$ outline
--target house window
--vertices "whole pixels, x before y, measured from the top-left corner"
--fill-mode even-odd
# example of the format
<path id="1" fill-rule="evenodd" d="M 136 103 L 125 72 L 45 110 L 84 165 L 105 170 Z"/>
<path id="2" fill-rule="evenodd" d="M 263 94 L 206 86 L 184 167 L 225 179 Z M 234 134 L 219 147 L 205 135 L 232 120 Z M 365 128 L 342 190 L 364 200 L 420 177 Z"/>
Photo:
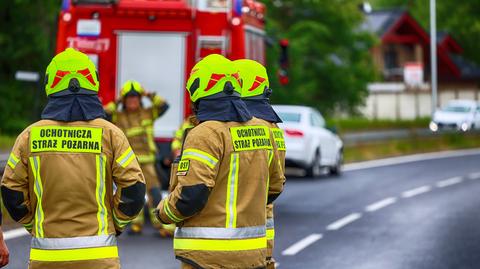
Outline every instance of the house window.
<path id="1" fill-rule="evenodd" d="M 393 69 L 398 67 L 398 60 L 397 53 L 394 47 L 393 46 L 389 46 L 384 53 L 384 69 L 389 70 L 389 69 Z"/>

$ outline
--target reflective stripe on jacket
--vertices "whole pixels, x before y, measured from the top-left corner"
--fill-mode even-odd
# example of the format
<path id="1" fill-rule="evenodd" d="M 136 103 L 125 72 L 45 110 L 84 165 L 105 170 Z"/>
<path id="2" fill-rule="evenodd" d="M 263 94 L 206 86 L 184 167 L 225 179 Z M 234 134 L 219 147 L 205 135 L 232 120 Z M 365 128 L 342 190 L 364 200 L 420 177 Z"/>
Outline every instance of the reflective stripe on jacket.
<path id="1" fill-rule="evenodd" d="M 93 268 L 119 268 L 115 234 L 120 231 L 138 214 L 144 203 L 145 187 L 143 175 L 134 153 L 122 131 L 102 118 L 86 122 L 62 122 L 47 120 L 40 121 L 27 128 L 18 138 L 11 152 L 14 161 L 6 167 L 1 186 L 3 200 L 8 211 L 20 223 L 33 234 L 30 257 L 30 268 L 58 268 L 61 262 L 69 263 L 77 268 Z M 115 194 L 113 189 L 114 183 L 116 187 Z"/>
<path id="2" fill-rule="evenodd" d="M 268 127 L 262 125 L 259 120 L 254 119 L 245 123 L 209 121 L 202 123 L 191 130 L 186 138 L 184 148 L 180 162 L 176 165 L 177 171 L 172 174 L 171 182 L 172 190 L 171 194 L 159 204 L 159 216 L 162 221 L 169 223 L 174 222 L 178 223 L 174 241 L 174 247 L 177 258 L 197 265 L 202 268 L 257 268 L 265 266 L 267 241 L 266 236 L 266 218 L 265 207 L 267 203 L 267 196 L 277 196 L 283 189 L 284 176 L 274 149 L 273 137 Z"/>

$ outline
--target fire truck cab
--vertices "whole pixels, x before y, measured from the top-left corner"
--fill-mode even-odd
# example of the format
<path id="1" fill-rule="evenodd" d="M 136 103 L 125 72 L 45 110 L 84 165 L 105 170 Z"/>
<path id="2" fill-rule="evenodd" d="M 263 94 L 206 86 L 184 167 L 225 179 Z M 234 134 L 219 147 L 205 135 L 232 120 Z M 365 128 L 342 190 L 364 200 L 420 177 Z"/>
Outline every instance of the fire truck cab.
<path id="1" fill-rule="evenodd" d="M 185 82 L 191 69 L 198 59 L 212 53 L 220 53 L 231 59 L 249 58 L 265 63 L 264 21 L 265 5 L 253 0 L 84 0 L 64 0 L 58 22 L 57 53 L 68 47 L 72 47 L 88 54 L 96 65 L 99 73 L 100 85 L 99 96 L 104 104 L 114 100 L 118 97 L 121 86 L 126 80 L 133 79 L 138 81 L 149 91 L 155 92 L 166 99 L 170 106 L 166 114 L 154 123 L 154 132 L 157 142 L 169 143 L 175 131 L 190 112 L 190 104 L 185 89 Z M 145 99 L 144 104 L 149 105 Z"/>

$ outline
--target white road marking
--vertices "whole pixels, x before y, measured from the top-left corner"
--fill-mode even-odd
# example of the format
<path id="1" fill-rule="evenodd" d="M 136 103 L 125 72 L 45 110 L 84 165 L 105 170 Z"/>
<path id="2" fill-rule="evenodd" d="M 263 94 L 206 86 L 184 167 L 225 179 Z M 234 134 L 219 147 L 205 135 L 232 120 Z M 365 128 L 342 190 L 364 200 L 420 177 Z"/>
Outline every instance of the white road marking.
<path id="1" fill-rule="evenodd" d="M 416 196 L 420 194 L 422 194 L 430 191 L 431 190 L 431 186 L 425 185 L 426 186 L 419 187 L 414 189 L 408 190 L 402 193 L 402 197 L 404 198 L 408 198 Z"/>
<path id="2" fill-rule="evenodd" d="M 436 185 L 439 188 L 441 188 L 457 184 L 462 182 L 463 180 L 463 178 L 461 177 L 454 177 L 452 178 L 451 178 L 437 182 Z"/>
<path id="3" fill-rule="evenodd" d="M 413 155 L 397 157 L 368 161 L 349 164 L 344 165 L 342 171 L 352 171 L 371 168 L 402 164 L 420 161 L 447 158 L 465 156 L 476 155 L 480 154 L 480 149 L 470 149 L 468 150 L 448 151 Z"/>
<path id="4" fill-rule="evenodd" d="M 362 217 L 362 214 L 358 213 L 353 213 L 349 215 L 332 223 L 328 225 L 326 229 L 331 231 L 333 230 L 337 230 L 359 219 Z"/>
<path id="5" fill-rule="evenodd" d="M 30 235 L 26 230 L 25 228 L 16 228 L 18 229 L 9 230 L 4 232 L 4 240 L 7 240 L 16 238 L 24 236 Z"/>
<path id="6" fill-rule="evenodd" d="M 473 179 L 471 180 L 480 179 L 480 172 L 475 172 L 477 173 L 472 173 L 468 175 L 468 178 Z"/>
<path id="7" fill-rule="evenodd" d="M 368 212 L 373 212 L 388 206 L 395 203 L 397 200 L 397 198 L 395 197 L 391 197 L 384 199 L 369 205 L 364 209 Z"/>
<path id="8" fill-rule="evenodd" d="M 287 256 L 291 256 L 295 255 L 310 245 L 321 239 L 324 236 L 321 234 L 312 234 L 294 244 L 282 252 L 282 255 Z"/>

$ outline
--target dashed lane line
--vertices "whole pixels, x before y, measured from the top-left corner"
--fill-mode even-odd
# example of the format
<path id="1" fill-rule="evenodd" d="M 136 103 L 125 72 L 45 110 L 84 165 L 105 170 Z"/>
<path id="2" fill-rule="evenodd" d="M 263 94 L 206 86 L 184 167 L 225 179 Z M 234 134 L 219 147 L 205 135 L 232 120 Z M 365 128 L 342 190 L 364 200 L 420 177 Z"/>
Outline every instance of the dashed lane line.
<path id="1" fill-rule="evenodd" d="M 328 225 L 326 229 L 330 231 L 341 229 L 343 227 L 361 218 L 363 214 L 359 213 L 353 213 L 351 214 L 346 216 Z"/>
<path id="2" fill-rule="evenodd" d="M 397 198 L 395 197 L 389 197 L 374 203 L 367 206 L 366 206 L 365 210 L 368 212 L 373 212 L 381 209 L 393 204 L 397 201 Z"/>
<path id="3" fill-rule="evenodd" d="M 288 256 L 293 256 L 295 255 L 310 245 L 321 239 L 324 236 L 321 234 L 312 234 L 299 241 L 283 251 L 281 255 Z"/>
<path id="4" fill-rule="evenodd" d="M 473 180 L 480 179 L 480 172 L 475 172 L 477 173 L 472 173 L 468 175 L 468 178 Z"/>
<path id="5" fill-rule="evenodd" d="M 16 238 L 24 236 L 30 235 L 26 230 L 25 228 L 18 228 L 16 229 L 15 229 L 7 231 L 4 232 L 4 240 L 7 240 Z"/>
<path id="6" fill-rule="evenodd" d="M 442 188 L 457 184 L 461 183 L 463 180 L 463 178 L 461 177 L 454 177 L 452 178 L 451 178 L 437 182 L 436 185 L 438 188 Z"/>
<path id="7" fill-rule="evenodd" d="M 405 198 L 410 198 L 427 192 L 431 191 L 431 186 L 427 185 L 423 186 L 409 190 L 406 191 L 401 194 L 402 197 Z"/>

